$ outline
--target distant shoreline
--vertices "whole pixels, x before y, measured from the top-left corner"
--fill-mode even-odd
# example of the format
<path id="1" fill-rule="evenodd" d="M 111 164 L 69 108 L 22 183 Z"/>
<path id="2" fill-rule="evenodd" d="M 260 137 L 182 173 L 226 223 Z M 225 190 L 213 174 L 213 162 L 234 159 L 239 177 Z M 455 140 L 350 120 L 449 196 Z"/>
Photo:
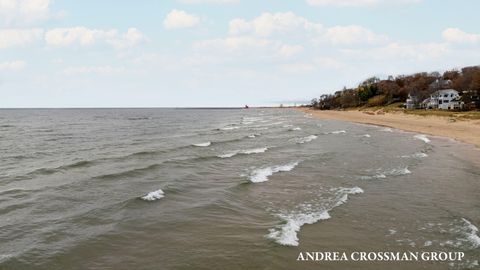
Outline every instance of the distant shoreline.
<path id="1" fill-rule="evenodd" d="M 383 112 L 380 114 L 356 110 L 341 111 L 337 110 L 316 110 L 309 108 L 296 108 L 303 112 L 312 114 L 312 116 L 321 119 L 327 119 L 383 126 L 399 129 L 407 131 L 416 132 L 436 136 L 447 137 L 473 145 L 480 149 L 480 120 L 465 120 L 451 121 L 448 117 L 408 115 L 401 112 Z"/>

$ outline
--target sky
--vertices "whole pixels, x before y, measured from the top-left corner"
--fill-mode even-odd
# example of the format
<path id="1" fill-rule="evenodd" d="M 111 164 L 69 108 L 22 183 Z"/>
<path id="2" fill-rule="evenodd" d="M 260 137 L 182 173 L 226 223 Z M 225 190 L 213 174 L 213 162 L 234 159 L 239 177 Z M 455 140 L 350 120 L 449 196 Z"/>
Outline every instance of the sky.
<path id="1" fill-rule="evenodd" d="M 476 0 L 195 0 L 101 0 L 0 0 L 0 108 L 53 107 L 224 107 L 249 105 L 254 106 L 302 103 L 326 93 L 331 93 L 344 87 L 354 87 L 367 77 L 408 74 L 424 71 L 442 71 L 480 64 L 480 1 Z"/>

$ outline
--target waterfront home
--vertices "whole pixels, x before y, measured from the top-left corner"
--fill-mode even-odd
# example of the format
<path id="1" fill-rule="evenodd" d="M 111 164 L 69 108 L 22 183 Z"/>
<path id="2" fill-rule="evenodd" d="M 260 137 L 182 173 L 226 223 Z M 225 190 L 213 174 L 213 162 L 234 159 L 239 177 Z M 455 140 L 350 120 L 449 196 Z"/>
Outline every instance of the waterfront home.
<path id="1" fill-rule="evenodd" d="M 426 109 L 439 109 L 448 110 L 461 109 L 463 104 L 463 103 L 457 90 L 451 89 L 443 89 L 445 90 L 440 90 L 433 92 L 427 102 L 424 101 L 423 103 Z"/>

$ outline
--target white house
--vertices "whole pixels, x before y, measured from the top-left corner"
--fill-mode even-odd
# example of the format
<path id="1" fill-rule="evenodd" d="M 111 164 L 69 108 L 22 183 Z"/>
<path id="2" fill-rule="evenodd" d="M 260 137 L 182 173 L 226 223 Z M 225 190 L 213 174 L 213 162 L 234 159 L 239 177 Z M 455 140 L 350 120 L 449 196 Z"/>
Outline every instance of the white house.
<path id="1" fill-rule="evenodd" d="M 431 94 L 430 98 L 423 102 L 427 109 L 442 109 L 446 110 L 461 109 L 463 104 L 460 99 L 458 91 L 451 89 L 445 89 L 443 90 L 438 90 Z"/>

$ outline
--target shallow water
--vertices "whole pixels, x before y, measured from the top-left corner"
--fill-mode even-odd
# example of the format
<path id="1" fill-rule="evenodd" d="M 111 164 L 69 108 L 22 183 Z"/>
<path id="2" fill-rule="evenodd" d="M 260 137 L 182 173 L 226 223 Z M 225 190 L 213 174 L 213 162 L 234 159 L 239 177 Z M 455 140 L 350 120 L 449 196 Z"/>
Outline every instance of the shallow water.
<path id="1" fill-rule="evenodd" d="M 332 269 L 386 269 L 453 269 L 478 268 L 480 246 L 477 229 L 480 225 L 480 152 L 470 146 L 446 139 L 372 126 L 314 119 L 297 111 L 285 109 L 213 110 L 136 109 L 64 109 L 60 110 L 0 110 L 0 269 L 316 269 L 323 266 Z M 464 251 L 467 258 L 454 264 L 425 262 L 407 263 L 296 262 L 299 251 Z"/>

